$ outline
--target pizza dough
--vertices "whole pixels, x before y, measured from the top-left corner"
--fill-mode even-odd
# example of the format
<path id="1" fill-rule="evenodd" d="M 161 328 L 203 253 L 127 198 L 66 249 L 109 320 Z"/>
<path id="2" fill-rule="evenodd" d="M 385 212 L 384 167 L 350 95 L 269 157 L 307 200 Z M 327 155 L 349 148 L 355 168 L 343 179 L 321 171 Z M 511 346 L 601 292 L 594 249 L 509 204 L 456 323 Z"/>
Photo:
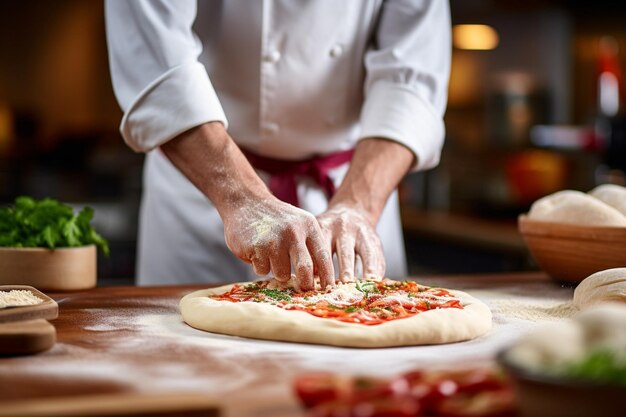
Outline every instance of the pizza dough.
<path id="1" fill-rule="evenodd" d="M 591 275 L 582 281 L 577 287 L 574 292 L 573 302 L 576 307 L 583 309 L 600 303 L 609 302 L 619 302 L 626 303 L 626 268 L 615 268 L 598 272 Z"/>
<path id="2" fill-rule="evenodd" d="M 447 290 L 460 299 L 464 309 L 446 308 L 429 310 L 407 318 L 399 319 L 372 326 L 317 317 L 303 311 L 287 310 L 268 304 L 252 302 L 233 302 L 213 300 L 207 296 L 228 292 L 236 283 L 220 287 L 197 291 L 187 295 L 179 303 L 184 322 L 195 328 L 211 332 L 260 339 L 366 348 L 436 344 L 464 341 L 475 338 L 488 332 L 491 327 L 491 312 L 486 305 L 464 292 Z"/>
<path id="3" fill-rule="evenodd" d="M 594 197 L 578 191 L 568 190 L 564 190 L 542 198 L 536 201 L 531 207 L 528 217 L 535 220 L 584 225 L 626 227 L 626 217 L 619 211 L 615 208 L 608 205 Z"/>
<path id="4" fill-rule="evenodd" d="M 626 187 L 610 184 L 605 184 L 597 187 L 588 193 L 590 195 L 602 201 L 606 204 L 616 209 L 622 213 L 622 215 L 626 216 Z"/>

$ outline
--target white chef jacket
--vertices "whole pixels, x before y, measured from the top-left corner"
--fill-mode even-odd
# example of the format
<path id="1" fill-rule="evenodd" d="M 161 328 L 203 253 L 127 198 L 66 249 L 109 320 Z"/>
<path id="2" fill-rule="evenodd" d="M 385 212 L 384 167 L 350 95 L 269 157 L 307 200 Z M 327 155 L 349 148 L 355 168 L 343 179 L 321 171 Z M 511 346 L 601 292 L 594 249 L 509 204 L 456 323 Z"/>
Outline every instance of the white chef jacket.
<path id="1" fill-rule="evenodd" d="M 209 121 L 221 121 L 238 144 L 258 154 L 280 159 L 297 160 L 353 148 L 361 138 L 381 137 L 401 143 L 416 155 L 416 169 L 426 169 L 437 165 L 444 136 L 443 113 L 445 109 L 450 59 L 450 27 L 448 2 L 443 0 L 258 0 L 199 1 L 187 0 L 106 0 L 106 26 L 112 79 L 115 93 L 124 113 L 120 132 L 130 147 L 139 152 L 147 152 L 139 240 L 139 283 L 239 280 L 250 277 L 250 268 L 240 263 L 225 247 L 221 222 L 210 202 L 182 176 L 160 152 L 153 149 L 189 129 Z M 392 195 L 378 226 L 387 259 L 389 277 L 406 274 L 396 194 Z M 306 178 L 299 179 L 298 192 L 302 207 L 318 215 L 328 203 L 320 188 Z M 331 175 L 338 186 L 348 167 L 340 167 Z"/>

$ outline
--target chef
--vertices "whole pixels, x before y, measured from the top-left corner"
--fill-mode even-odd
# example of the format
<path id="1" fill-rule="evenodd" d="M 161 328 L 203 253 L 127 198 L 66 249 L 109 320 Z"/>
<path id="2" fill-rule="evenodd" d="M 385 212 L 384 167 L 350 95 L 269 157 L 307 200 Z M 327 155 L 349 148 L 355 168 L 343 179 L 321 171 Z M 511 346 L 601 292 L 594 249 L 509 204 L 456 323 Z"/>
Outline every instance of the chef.
<path id="1" fill-rule="evenodd" d="M 445 0 L 348 0 L 344 1 L 248 0 L 199 1 L 185 0 L 107 0 L 106 5 L 106 28 L 113 88 L 124 113 L 120 128 L 123 138 L 134 151 L 146 153 L 138 246 L 138 284 L 241 281 L 269 274 L 285 282 L 293 273 L 302 289 L 312 288 L 314 276 L 319 276 L 323 286 L 354 279 L 355 273 L 370 277 L 401 277 L 407 275 L 396 187 L 407 171 L 428 169 L 437 165 L 444 136 L 443 114 L 445 109 L 450 59 L 450 8 Z"/>

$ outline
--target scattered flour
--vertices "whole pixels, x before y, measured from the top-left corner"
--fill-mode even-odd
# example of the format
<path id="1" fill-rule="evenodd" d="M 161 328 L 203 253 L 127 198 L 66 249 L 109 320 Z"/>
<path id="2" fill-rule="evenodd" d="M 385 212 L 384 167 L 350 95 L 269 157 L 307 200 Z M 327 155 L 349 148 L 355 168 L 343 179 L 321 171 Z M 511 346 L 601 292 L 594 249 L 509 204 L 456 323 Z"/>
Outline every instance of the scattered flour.
<path id="1" fill-rule="evenodd" d="M 495 300 L 490 303 L 490 307 L 493 313 L 498 313 L 507 317 L 535 322 L 540 321 L 549 321 L 560 320 L 571 317 L 577 313 L 578 309 L 570 302 L 562 302 L 558 301 L 553 303 L 539 302 L 533 299 L 527 300 Z"/>

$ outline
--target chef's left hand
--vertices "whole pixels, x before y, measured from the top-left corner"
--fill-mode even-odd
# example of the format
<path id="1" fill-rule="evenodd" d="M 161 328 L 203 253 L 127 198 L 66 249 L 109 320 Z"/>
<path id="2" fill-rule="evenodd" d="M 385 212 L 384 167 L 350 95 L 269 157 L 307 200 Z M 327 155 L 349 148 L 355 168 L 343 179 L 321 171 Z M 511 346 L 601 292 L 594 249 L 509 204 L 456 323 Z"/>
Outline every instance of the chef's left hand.
<path id="1" fill-rule="evenodd" d="M 374 227 L 365 212 L 345 204 L 341 205 L 331 206 L 328 210 L 317 217 L 323 233 L 333 253 L 337 255 L 339 267 L 339 280 L 343 282 L 355 281 L 355 266 L 356 256 L 359 256 L 362 262 L 364 278 L 380 279 L 384 277 L 385 267 L 385 259 L 381 242 Z"/>

